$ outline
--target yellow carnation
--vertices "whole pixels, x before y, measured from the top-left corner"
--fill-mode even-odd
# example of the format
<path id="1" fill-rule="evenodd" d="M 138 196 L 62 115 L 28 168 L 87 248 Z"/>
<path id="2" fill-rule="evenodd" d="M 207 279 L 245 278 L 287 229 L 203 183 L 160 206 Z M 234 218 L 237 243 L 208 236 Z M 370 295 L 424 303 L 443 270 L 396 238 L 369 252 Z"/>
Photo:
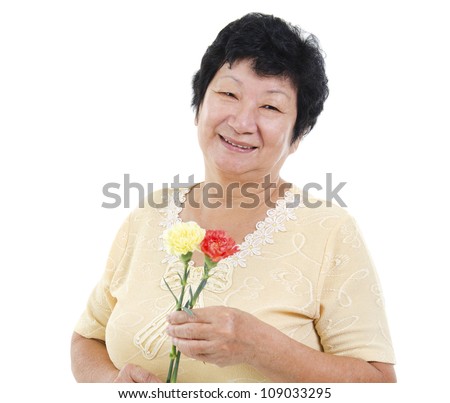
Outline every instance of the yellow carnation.
<path id="1" fill-rule="evenodd" d="M 171 254 L 177 256 L 184 255 L 197 249 L 199 246 L 205 235 L 205 230 L 200 227 L 196 222 L 187 222 L 185 223 L 181 222 L 175 224 L 163 233 L 163 238 L 166 250 Z"/>

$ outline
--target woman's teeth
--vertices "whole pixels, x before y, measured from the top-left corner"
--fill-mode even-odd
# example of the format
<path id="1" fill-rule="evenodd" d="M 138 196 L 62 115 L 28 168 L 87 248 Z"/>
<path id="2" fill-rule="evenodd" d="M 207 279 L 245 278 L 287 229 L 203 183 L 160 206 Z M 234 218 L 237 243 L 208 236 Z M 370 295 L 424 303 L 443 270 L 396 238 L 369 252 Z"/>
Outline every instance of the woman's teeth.
<path id="1" fill-rule="evenodd" d="M 223 138 L 225 142 L 226 142 L 236 147 L 243 149 L 252 149 L 256 147 L 248 146 L 244 146 L 236 144 L 224 138 Z"/>

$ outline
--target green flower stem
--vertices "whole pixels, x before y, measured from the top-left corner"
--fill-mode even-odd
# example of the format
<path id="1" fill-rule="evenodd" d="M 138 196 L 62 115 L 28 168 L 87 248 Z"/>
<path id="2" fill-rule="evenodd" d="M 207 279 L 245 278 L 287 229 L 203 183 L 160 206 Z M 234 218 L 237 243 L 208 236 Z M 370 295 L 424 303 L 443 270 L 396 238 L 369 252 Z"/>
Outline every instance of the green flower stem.
<path id="1" fill-rule="evenodd" d="M 211 269 L 215 267 L 217 263 L 212 261 L 206 254 L 202 278 L 193 296 L 191 291 L 191 299 L 187 301 L 186 306 L 191 310 L 195 305 L 200 295 L 206 285 L 208 280 L 211 276 L 209 273 Z M 169 369 L 166 381 L 166 383 L 176 383 L 181 356 L 181 352 L 177 350 L 176 346 L 172 345 L 172 349 L 170 355 L 170 360 Z M 187 254 L 181 256 L 181 259 L 184 263 L 184 273 L 182 278 L 180 275 L 181 289 L 180 297 L 177 301 L 176 310 L 179 311 L 183 308 L 183 302 L 189 273 L 188 264 L 192 256 L 192 251 Z"/>
<path id="2" fill-rule="evenodd" d="M 172 345 L 172 349 L 170 355 L 170 363 L 168 373 L 166 380 L 166 383 L 170 383 L 171 381 L 173 371 L 174 361 L 177 354 L 176 346 Z"/>
<path id="3" fill-rule="evenodd" d="M 177 377 L 181 353 L 179 350 L 176 354 L 175 367 L 174 365 L 172 376 L 170 382 L 171 383 L 176 383 L 177 381 Z"/>
<path id="4" fill-rule="evenodd" d="M 183 305 L 183 301 L 188 278 L 189 274 L 188 266 L 190 261 L 192 257 L 192 252 L 188 252 L 187 254 L 181 256 L 180 258 L 181 260 L 184 264 L 184 270 L 183 277 L 181 280 L 181 287 L 182 285 L 180 297 L 177 305 L 175 310 L 180 311 Z"/>
<path id="5" fill-rule="evenodd" d="M 211 269 L 212 269 L 218 264 L 214 262 L 206 255 L 205 256 L 205 260 L 202 279 L 193 296 L 189 302 L 189 308 L 192 309 L 195 305 L 198 299 L 201 292 L 202 292 L 206 285 L 208 280 L 211 276 L 209 273 Z"/>
<path id="6" fill-rule="evenodd" d="M 185 267 L 184 274 L 181 284 L 182 286 L 181 290 L 180 297 L 176 306 L 176 311 L 180 311 L 183 305 L 183 301 L 186 287 L 187 281 L 187 279 L 188 271 Z"/>
<path id="7" fill-rule="evenodd" d="M 206 285 L 207 281 L 207 278 L 202 278 L 202 279 L 197 289 L 194 294 L 192 299 L 189 302 L 189 308 L 192 309 L 195 305 L 198 299 L 200 294 Z"/>
<path id="8" fill-rule="evenodd" d="M 180 259 L 184 264 L 184 270 L 183 277 L 179 279 L 181 279 L 181 290 L 180 297 L 177 302 L 176 307 L 176 311 L 181 311 L 183 305 L 183 301 L 185 293 L 189 271 L 188 266 L 190 261 L 192 257 L 192 252 L 190 252 L 181 256 Z M 170 361 L 169 368 L 166 380 L 166 383 L 176 383 L 179 363 L 181 353 L 177 350 L 176 346 L 172 345 L 170 356 Z"/>

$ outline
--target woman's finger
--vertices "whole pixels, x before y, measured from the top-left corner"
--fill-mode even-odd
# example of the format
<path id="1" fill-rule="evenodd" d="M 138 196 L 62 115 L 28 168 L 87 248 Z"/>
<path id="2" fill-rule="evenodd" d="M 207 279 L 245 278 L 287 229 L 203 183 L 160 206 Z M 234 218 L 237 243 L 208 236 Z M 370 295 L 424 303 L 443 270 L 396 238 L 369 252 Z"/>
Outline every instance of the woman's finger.
<path id="1" fill-rule="evenodd" d="M 168 323 L 174 325 L 186 323 L 211 323 L 213 317 L 211 314 L 212 312 L 210 308 L 201 308 L 197 309 L 192 309 L 192 315 L 187 313 L 183 311 L 175 311 L 168 315 L 167 319 Z"/>
<path id="2" fill-rule="evenodd" d="M 161 381 L 155 376 L 141 367 L 139 366 L 133 366 L 130 371 L 130 376 L 135 383 L 160 383 Z"/>
<path id="3" fill-rule="evenodd" d="M 182 323 L 184 324 L 173 325 L 169 325 L 166 330 L 167 334 L 171 337 L 181 338 L 182 339 L 205 340 L 209 340 L 211 337 L 212 328 L 211 325 L 202 323 Z"/>
<path id="4" fill-rule="evenodd" d="M 191 358 L 198 359 L 201 357 L 204 361 L 204 357 L 215 352 L 215 344 L 209 341 L 201 340 L 192 340 L 176 338 L 172 338 L 172 342 L 179 350 L 183 354 Z"/>

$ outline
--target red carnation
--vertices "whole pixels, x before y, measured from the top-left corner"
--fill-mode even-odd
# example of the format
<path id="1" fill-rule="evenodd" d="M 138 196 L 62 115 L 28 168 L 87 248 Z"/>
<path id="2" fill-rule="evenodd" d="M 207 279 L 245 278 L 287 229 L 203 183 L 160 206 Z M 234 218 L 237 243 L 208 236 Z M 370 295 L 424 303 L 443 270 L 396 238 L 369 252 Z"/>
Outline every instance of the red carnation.
<path id="1" fill-rule="evenodd" d="M 201 251 L 209 257 L 212 261 L 216 263 L 225 258 L 233 254 L 239 250 L 238 246 L 232 238 L 227 235 L 225 231 L 221 230 L 207 230 L 204 238 L 200 245 Z"/>

